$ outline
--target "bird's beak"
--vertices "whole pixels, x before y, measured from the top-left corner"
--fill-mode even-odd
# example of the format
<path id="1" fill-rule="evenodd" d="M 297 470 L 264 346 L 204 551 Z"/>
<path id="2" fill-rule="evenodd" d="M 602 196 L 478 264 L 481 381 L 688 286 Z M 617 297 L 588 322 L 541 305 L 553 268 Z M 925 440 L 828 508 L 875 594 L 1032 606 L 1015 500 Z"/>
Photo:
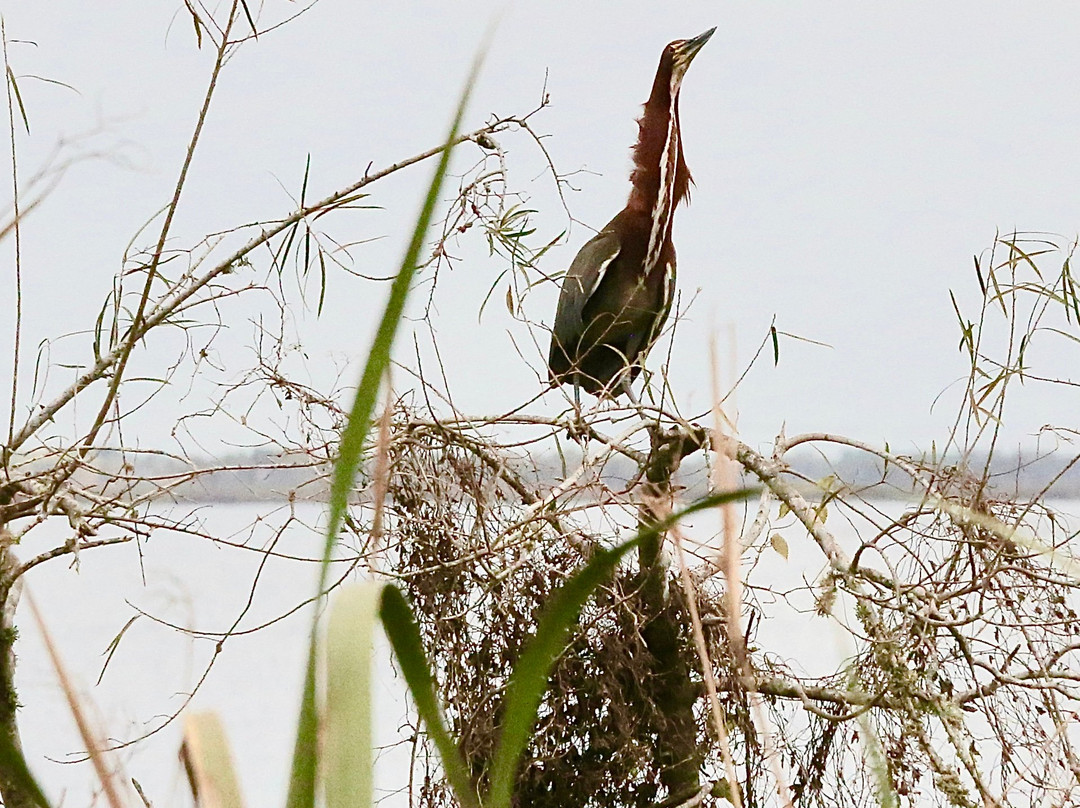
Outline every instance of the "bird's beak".
<path id="1" fill-rule="evenodd" d="M 684 64 L 688 65 L 691 61 L 711 37 L 717 28 L 714 27 L 693 38 L 684 41 L 679 48 L 679 55 L 680 59 Z"/>
<path id="2" fill-rule="evenodd" d="M 683 57 L 688 64 L 693 57 L 698 55 L 698 51 L 705 47 L 705 43 L 717 31 L 715 26 L 700 34 L 696 37 L 685 41 L 679 50 L 679 56 Z"/>

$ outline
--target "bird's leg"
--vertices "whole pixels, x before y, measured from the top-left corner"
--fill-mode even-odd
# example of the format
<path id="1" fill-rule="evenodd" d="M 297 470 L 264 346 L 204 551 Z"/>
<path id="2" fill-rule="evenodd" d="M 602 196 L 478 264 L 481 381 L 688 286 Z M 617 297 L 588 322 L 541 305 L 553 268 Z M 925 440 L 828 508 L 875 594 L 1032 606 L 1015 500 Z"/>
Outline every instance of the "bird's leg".
<path id="1" fill-rule="evenodd" d="M 574 414 L 572 420 L 572 424 L 568 427 L 567 434 L 568 438 L 583 446 L 588 439 L 588 428 L 582 416 L 580 394 L 580 385 L 575 381 L 573 386 L 574 392 Z"/>

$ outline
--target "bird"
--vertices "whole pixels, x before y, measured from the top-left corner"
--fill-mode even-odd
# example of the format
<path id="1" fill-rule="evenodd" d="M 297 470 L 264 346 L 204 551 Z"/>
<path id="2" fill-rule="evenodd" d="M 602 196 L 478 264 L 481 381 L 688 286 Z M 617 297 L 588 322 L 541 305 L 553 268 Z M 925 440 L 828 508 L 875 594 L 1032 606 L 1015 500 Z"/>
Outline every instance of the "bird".
<path id="1" fill-rule="evenodd" d="M 615 399 L 624 394 L 638 406 L 631 384 L 638 375 L 670 312 L 676 285 L 676 257 L 671 235 L 675 208 L 687 197 L 692 180 L 684 158 L 679 120 L 679 92 L 689 65 L 716 30 L 714 26 L 696 37 L 670 42 L 663 50 L 649 97 L 640 120 L 638 138 L 632 152 L 631 191 L 626 206 L 580 249 L 563 278 L 552 334 L 548 363 L 550 386 L 574 385 L 575 403 L 580 407 L 580 388 L 599 398 Z"/>

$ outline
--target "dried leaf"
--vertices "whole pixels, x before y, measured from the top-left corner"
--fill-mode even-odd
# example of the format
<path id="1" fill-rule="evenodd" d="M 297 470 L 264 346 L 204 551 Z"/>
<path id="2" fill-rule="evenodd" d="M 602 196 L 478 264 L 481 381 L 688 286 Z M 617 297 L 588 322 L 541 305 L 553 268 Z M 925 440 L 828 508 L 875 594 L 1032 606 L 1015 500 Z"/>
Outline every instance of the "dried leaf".
<path id="1" fill-rule="evenodd" d="M 826 501 L 823 500 L 816 510 L 815 515 L 816 516 L 815 521 L 825 524 L 828 517 L 828 510 Z"/>

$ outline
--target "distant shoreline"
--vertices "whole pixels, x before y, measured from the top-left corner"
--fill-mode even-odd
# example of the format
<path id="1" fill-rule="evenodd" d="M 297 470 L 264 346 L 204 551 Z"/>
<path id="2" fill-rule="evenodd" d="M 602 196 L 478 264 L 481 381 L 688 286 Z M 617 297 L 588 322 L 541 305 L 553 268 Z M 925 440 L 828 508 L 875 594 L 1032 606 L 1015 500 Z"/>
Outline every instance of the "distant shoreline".
<path id="1" fill-rule="evenodd" d="M 330 465 L 297 462 L 260 452 L 233 455 L 217 462 L 186 463 L 175 458 L 146 454 L 126 458 L 132 496 L 186 502 L 224 503 L 297 501 L 319 503 L 328 500 Z M 813 500 L 829 493 L 856 492 L 867 499 L 898 500 L 918 498 L 922 493 L 904 472 L 892 465 L 886 470 L 879 459 L 850 449 L 829 457 L 805 451 L 791 458 L 792 484 Z M 990 465 L 988 496 L 1026 501 L 1040 495 L 1059 500 L 1080 498 L 1080 465 L 1068 467 L 1073 459 L 1062 452 L 1038 454 L 999 454 Z M 547 455 L 520 461 L 519 471 L 539 490 L 554 486 L 575 469 L 577 457 Z M 708 489 L 708 468 L 704 457 L 689 457 L 675 479 L 686 499 L 702 496 Z M 624 488 L 638 472 L 632 461 L 617 455 L 605 463 L 599 480 L 611 488 Z M 965 471 L 949 460 L 938 464 L 935 477 L 955 481 L 962 476 L 970 484 L 979 480 L 987 459 L 974 457 Z M 746 476 L 744 483 L 754 485 L 754 480 Z"/>

